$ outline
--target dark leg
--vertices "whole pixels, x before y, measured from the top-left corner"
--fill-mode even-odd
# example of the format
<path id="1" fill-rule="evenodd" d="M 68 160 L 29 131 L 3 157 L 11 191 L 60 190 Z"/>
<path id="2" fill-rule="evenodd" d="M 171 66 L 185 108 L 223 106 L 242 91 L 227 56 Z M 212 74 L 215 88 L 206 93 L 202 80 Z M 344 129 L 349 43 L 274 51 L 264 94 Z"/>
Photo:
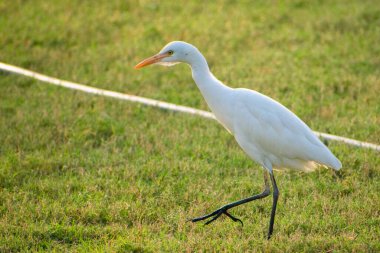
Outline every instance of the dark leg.
<path id="1" fill-rule="evenodd" d="M 265 188 L 263 192 L 245 199 L 230 203 L 222 207 L 207 215 L 199 217 L 192 219 L 189 221 L 196 222 L 207 219 L 211 217 L 214 217 L 205 223 L 205 225 L 207 225 L 214 221 L 218 218 L 223 214 L 227 215 L 230 218 L 235 222 L 239 221 L 242 225 L 243 225 L 242 221 L 228 213 L 227 210 L 242 204 L 255 200 L 267 197 L 270 193 L 270 188 L 269 186 L 267 173 L 265 170 L 264 172 Z M 274 179 L 272 181 L 272 174 L 271 177 L 272 183 Z"/>
<path id="2" fill-rule="evenodd" d="M 274 221 L 275 217 L 277 203 L 279 195 L 279 191 L 274 177 L 273 172 L 271 172 L 270 175 L 271 180 L 273 189 L 273 201 L 271 215 L 269 227 L 268 235 L 267 239 L 269 240 L 273 232 Z"/>

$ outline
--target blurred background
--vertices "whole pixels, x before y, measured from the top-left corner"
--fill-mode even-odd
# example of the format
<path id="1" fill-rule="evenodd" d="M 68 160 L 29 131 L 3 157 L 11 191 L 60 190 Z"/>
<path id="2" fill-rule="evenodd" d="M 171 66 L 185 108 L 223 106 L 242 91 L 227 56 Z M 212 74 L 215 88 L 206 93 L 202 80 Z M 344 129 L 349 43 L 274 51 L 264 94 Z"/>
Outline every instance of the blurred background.
<path id="1" fill-rule="evenodd" d="M 244 229 L 224 219 L 207 228 L 186 223 L 186 219 L 214 209 L 220 205 L 261 190 L 262 178 L 260 167 L 248 159 L 235 143 L 232 137 L 213 121 L 67 90 L 0 71 L 0 251 L 41 250 L 152 252 L 161 251 L 356 251 L 380 251 L 378 240 L 379 228 L 379 154 L 373 151 L 351 148 L 335 143 L 329 143 L 329 147 L 343 162 L 342 174 L 338 176 L 325 169 L 310 174 L 279 173 L 278 178 L 281 194 L 274 238 L 269 243 L 264 240 L 270 199 L 234 210 L 245 222 Z M 97 87 L 161 100 L 207 110 L 207 106 L 191 78 L 189 67 L 183 64 L 170 68 L 155 66 L 137 71 L 132 67 L 141 60 L 156 53 L 171 40 L 183 40 L 195 45 L 205 56 L 215 76 L 230 86 L 254 89 L 279 101 L 298 115 L 314 130 L 380 144 L 380 1 L 375 1 L 172 1 L 87 1 L 0 0 L 0 61 L 62 79 Z"/>

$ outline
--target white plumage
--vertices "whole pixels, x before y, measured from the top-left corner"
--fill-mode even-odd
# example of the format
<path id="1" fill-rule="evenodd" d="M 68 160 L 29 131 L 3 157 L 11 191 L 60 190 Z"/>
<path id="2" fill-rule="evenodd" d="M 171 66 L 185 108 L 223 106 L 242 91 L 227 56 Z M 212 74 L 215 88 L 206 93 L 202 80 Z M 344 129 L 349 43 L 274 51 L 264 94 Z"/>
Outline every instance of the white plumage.
<path id="1" fill-rule="evenodd" d="M 196 47 L 185 42 L 175 41 L 165 46 L 158 54 L 147 59 L 138 64 L 135 68 L 140 68 L 155 63 L 165 65 L 172 65 L 182 62 L 189 64 L 192 70 L 192 76 L 211 110 L 215 115 L 218 121 L 233 135 L 240 146 L 250 157 L 264 167 L 270 174 L 274 190 L 274 200 L 268 238 L 271 237 L 278 194 L 278 190 L 273 174 L 273 169 L 282 169 L 286 168 L 306 171 L 310 171 L 316 168 L 318 164 L 330 167 L 337 170 L 341 168 L 341 163 L 331 152 L 315 135 L 307 125 L 288 109 L 276 101 L 264 95 L 252 90 L 240 88 L 234 89 L 227 86 L 214 77 L 210 71 L 206 60 Z M 207 224 L 214 220 L 224 213 L 236 222 L 240 220 L 227 213 L 228 209 L 255 199 L 270 195 L 264 193 L 226 205 L 209 215 L 191 220 L 198 221 L 214 216 Z M 266 191 L 269 189 L 266 179 Z"/>

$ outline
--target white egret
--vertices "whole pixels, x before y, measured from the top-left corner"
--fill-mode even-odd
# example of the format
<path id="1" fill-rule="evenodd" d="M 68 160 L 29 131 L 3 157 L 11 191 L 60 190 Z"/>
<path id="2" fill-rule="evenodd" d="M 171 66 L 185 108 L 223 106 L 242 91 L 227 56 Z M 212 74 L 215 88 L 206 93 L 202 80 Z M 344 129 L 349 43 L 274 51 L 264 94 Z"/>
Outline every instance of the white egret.
<path id="1" fill-rule="evenodd" d="M 191 66 L 193 78 L 209 107 L 221 124 L 233 135 L 240 146 L 248 155 L 252 159 L 265 168 L 264 173 L 265 189 L 262 193 L 225 205 L 211 213 L 191 220 L 193 222 L 209 219 L 205 224 L 211 223 L 224 214 L 234 221 L 242 221 L 228 213 L 229 209 L 248 202 L 270 196 L 270 189 L 268 181 L 268 172 L 271 180 L 273 191 L 273 201 L 268 234 L 268 240 L 272 234 L 279 191 L 274 176 L 273 169 L 294 169 L 304 171 L 311 171 L 319 165 L 330 167 L 338 171 L 341 167 L 341 163 L 323 143 L 318 139 L 307 125 L 293 113 L 285 107 L 271 98 L 252 90 L 241 88 L 231 88 L 225 85 L 212 74 L 205 58 L 195 46 L 178 40 L 168 44 L 157 54 L 144 60 L 135 66 L 136 70 L 154 63 L 168 66 L 183 62 Z"/>

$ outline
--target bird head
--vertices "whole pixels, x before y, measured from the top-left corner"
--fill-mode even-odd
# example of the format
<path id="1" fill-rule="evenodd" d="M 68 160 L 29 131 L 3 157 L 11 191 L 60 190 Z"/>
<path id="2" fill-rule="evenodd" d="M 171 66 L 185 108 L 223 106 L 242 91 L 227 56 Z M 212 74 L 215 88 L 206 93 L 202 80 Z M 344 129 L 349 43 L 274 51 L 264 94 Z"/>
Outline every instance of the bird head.
<path id="1" fill-rule="evenodd" d="M 174 41 L 167 44 L 159 53 L 148 58 L 142 61 L 135 66 L 135 69 L 139 69 L 146 66 L 153 64 L 157 64 L 167 66 L 171 66 L 182 62 L 189 63 L 192 53 L 196 48 L 190 44 L 182 41 Z"/>

